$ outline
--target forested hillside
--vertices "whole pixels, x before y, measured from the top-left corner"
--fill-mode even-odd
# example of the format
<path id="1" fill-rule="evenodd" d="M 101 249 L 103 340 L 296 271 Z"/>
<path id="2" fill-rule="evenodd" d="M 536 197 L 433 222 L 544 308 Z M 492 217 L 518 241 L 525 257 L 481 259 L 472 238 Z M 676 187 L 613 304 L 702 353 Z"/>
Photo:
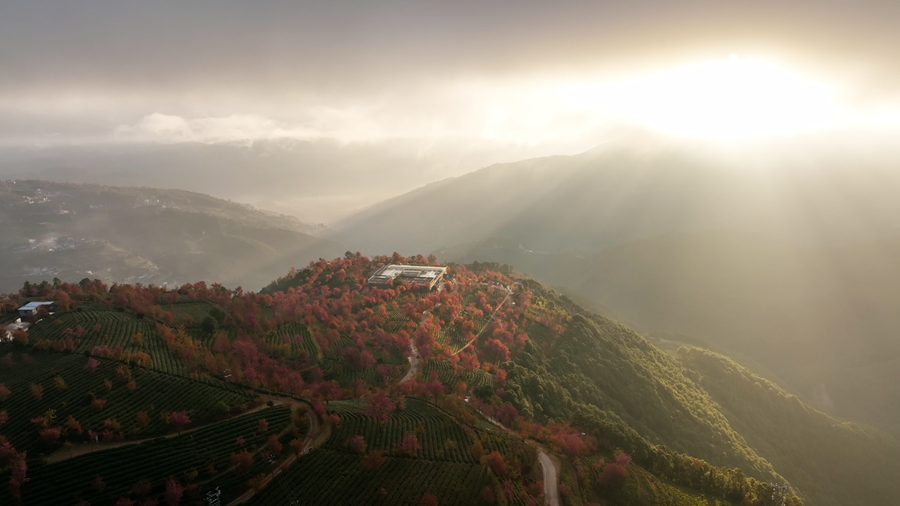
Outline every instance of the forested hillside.
<path id="1" fill-rule="evenodd" d="M 807 406 L 796 398 L 725 357 L 705 350 L 693 348 L 679 350 L 678 357 L 680 362 L 699 375 L 701 385 L 719 405 L 729 421 L 759 453 L 795 483 L 803 482 L 816 483 L 821 487 L 808 489 L 811 504 L 833 505 L 844 504 L 887 504 L 896 499 L 895 478 L 900 475 L 900 442 L 873 429 L 837 420 Z"/>
<path id="2" fill-rule="evenodd" d="M 900 345 L 896 338 L 896 304 L 900 299 L 900 271 L 893 260 L 900 244 L 895 238 L 838 247 L 802 245 L 763 234 L 717 231 L 670 235 L 637 241 L 594 254 L 528 252 L 509 241 L 500 240 L 437 251 L 440 256 L 460 261 L 484 259 L 510 263 L 544 281 L 566 287 L 638 328 L 642 333 L 693 337 L 766 366 L 767 374 L 821 410 L 843 418 L 872 424 L 895 435 L 900 434 L 900 405 L 898 401 Z"/>
<path id="3" fill-rule="evenodd" d="M 175 288 L 133 285 L 106 286 L 100 282 L 30 284 L 3 302 L 7 312 L 26 300 L 55 300 L 60 308 L 0 347 L 0 408 L 5 490 L 0 501 L 51 505 L 59 497 L 96 504 L 198 504 L 208 492 L 221 491 L 222 504 L 282 504 L 292 501 L 326 504 L 540 504 L 652 505 L 778 505 L 785 490 L 787 504 L 819 504 L 822 497 L 836 497 L 830 504 L 852 505 L 850 487 L 867 487 L 875 498 L 894 492 L 894 484 L 859 460 L 861 449 L 883 440 L 882 456 L 900 456 L 883 436 L 863 429 L 840 432 L 843 442 L 831 454 L 861 470 L 851 481 L 796 470 L 827 468 L 774 450 L 766 421 L 746 415 L 767 401 L 754 382 L 742 399 L 748 405 L 739 412 L 703 379 L 709 375 L 660 350 L 623 325 L 589 312 L 530 279 L 511 277 L 479 266 L 450 265 L 448 278 L 432 291 L 401 282 L 381 288 L 365 284 L 372 270 L 387 263 L 434 264 L 435 258 L 374 257 L 349 254 L 331 261 L 321 260 L 272 282 L 262 294 L 196 282 Z M 785 421 L 801 432 L 822 417 L 794 400 L 800 408 Z"/>

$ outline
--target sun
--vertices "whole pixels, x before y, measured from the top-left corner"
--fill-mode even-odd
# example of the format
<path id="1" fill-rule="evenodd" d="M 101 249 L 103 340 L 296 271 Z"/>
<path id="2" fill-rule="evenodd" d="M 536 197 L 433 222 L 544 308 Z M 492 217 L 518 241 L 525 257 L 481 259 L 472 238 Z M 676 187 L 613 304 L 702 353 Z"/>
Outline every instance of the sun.
<path id="1" fill-rule="evenodd" d="M 643 125 L 676 135 L 723 138 L 789 134 L 830 128 L 841 121 L 841 112 L 836 101 L 834 88 L 824 83 L 809 79 L 773 63 L 762 61 L 746 61 L 732 54 L 726 61 L 701 63 L 627 78 L 584 85 L 568 86 L 563 92 L 572 107 Z"/>

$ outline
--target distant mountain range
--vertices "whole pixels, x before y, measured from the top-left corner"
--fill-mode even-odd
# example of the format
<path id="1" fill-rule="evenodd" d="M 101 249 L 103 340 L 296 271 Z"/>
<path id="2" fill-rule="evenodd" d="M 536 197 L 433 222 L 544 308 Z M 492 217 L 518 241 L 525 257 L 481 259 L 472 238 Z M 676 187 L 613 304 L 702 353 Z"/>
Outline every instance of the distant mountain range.
<path id="1" fill-rule="evenodd" d="M 812 156 L 798 148 L 780 145 L 770 146 L 769 157 L 760 160 L 753 149 L 724 153 L 701 147 L 676 145 L 643 149 L 602 147 L 574 156 L 558 156 L 494 165 L 462 176 L 439 181 L 373 206 L 332 226 L 362 249 L 381 252 L 394 247 L 400 251 L 429 251 L 503 236 L 532 251 L 598 251 L 639 239 L 681 232 L 709 230 L 746 230 L 801 242 L 840 243 L 892 236 L 900 232 L 900 173 L 877 162 L 822 153 Z"/>
<path id="2" fill-rule="evenodd" d="M 26 281 L 74 280 L 98 278 L 108 282 L 175 284 L 200 280 L 220 282 L 230 287 L 242 285 L 248 289 L 259 289 L 279 273 L 297 263 L 301 266 L 312 260 L 341 254 L 345 249 L 337 242 L 328 238 L 331 234 L 326 227 L 305 224 L 292 217 L 261 212 L 248 206 L 186 191 L 53 183 L 45 181 L 6 181 L 0 183 L 0 292 L 15 291 Z"/>

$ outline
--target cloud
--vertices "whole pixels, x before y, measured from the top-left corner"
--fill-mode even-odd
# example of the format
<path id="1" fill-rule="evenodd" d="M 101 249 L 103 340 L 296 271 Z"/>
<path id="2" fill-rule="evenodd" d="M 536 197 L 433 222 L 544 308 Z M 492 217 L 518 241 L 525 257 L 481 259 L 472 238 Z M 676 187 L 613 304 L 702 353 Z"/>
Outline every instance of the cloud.
<path id="1" fill-rule="evenodd" d="M 169 143 L 182 142 L 192 142 L 211 143 L 285 139 L 312 140 L 322 137 L 321 133 L 305 127 L 285 125 L 259 115 L 235 114 L 219 117 L 186 118 L 181 116 L 155 112 L 145 116 L 133 125 L 120 125 L 114 128 L 112 136 L 115 140 Z"/>

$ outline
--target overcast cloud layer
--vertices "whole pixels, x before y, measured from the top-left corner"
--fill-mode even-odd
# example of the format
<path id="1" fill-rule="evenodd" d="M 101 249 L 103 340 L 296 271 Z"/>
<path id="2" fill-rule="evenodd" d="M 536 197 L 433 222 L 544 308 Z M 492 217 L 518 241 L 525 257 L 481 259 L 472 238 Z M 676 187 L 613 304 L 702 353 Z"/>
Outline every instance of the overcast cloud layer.
<path id="1" fill-rule="evenodd" d="M 900 123 L 900 33 L 894 27 L 900 16 L 900 3 L 886 0 L 721 2 L 709 0 L 665 1 L 642 0 L 598 2 L 446 2 L 400 1 L 366 2 L 109 1 L 0 2 L 0 171 L 10 174 L 60 166 L 62 148 L 192 143 L 249 145 L 258 141 L 325 142 L 343 145 L 385 146 L 385 160 L 402 150 L 397 174 L 422 173 L 394 187 L 395 192 L 492 163 L 542 155 L 575 153 L 622 135 L 623 125 L 665 129 L 667 117 L 648 125 L 654 111 L 684 100 L 679 91 L 658 93 L 670 70 L 692 65 L 726 63 L 732 54 L 744 61 L 770 62 L 830 97 L 827 106 L 811 101 L 803 111 L 823 112 L 808 124 L 790 125 L 780 135 L 820 127 L 833 129 L 894 128 Z M 748 98 L 753 87 L 722 99 L 725 105 L 746 103 L 737 113 L 761 109 Z M 70 165 L 112 164 L 82 150 Z M 290 162 L 301 173 L 311 162 L 301 157 Z M 357 161 L 357 171 L 368 170 L 364 161 Z"/>

